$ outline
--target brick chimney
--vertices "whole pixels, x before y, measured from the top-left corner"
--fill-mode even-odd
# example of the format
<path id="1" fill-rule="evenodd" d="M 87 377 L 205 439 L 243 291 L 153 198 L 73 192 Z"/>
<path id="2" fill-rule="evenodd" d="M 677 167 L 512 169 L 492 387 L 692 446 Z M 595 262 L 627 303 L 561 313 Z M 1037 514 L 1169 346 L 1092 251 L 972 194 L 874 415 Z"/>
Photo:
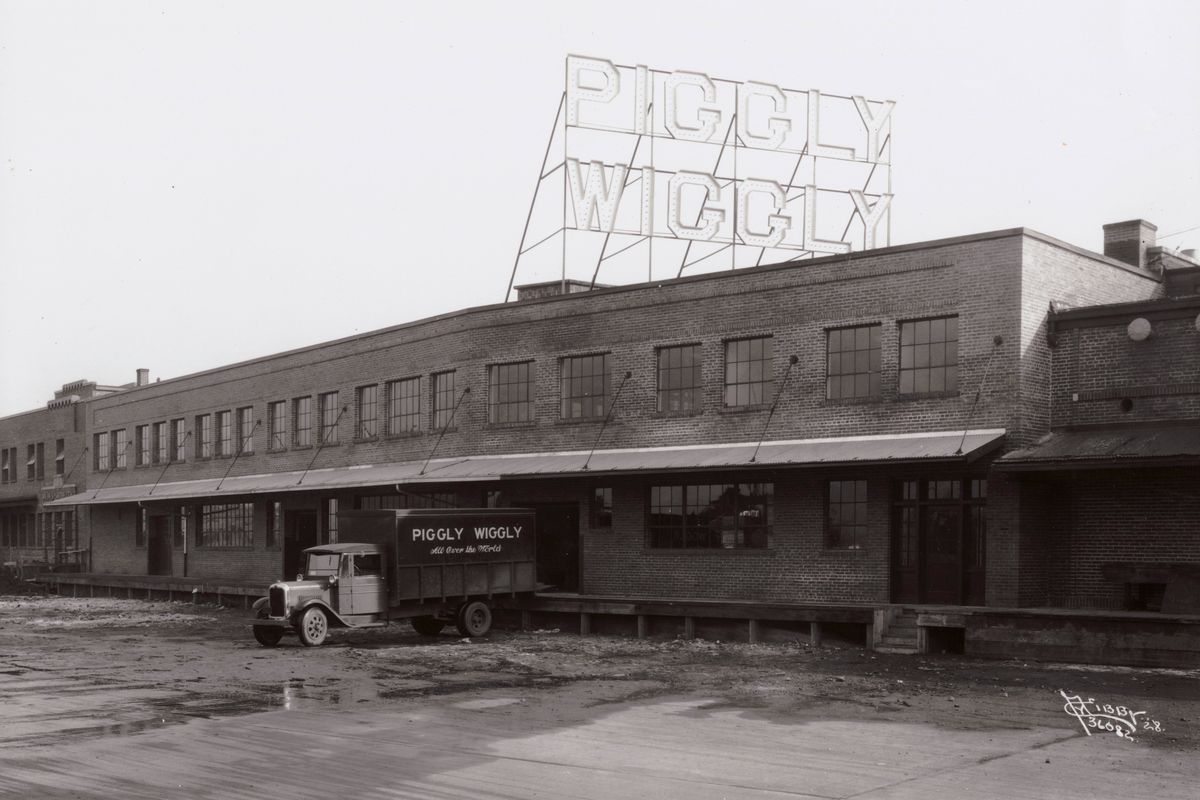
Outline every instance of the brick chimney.
<path id="1" fill-rule="evenodd" d="M 145 368 L 140 368 L 136 370 L 136 386 L 139 387 L 148 385 L 149 383 L 150 370 Z"/>
<path id="2" fill-rule="evenodd" d="M 1157 226 L 1145 220 L 1136 219 L 1103 225 L 1104 237 L 1104 255 L 1140 268 L 1147 268 L 1147 250 L 1155 247 Z"/>

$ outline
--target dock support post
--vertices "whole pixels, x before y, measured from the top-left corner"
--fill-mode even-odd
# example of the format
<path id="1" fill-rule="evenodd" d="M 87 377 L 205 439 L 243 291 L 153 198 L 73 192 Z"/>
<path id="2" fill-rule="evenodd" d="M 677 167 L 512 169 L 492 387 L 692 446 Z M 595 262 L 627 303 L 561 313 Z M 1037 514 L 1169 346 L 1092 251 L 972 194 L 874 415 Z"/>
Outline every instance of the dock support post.
<path id="1" fill-rule="evenodd" d="M 642 639 L 646 638 L 648 626 L 646 616 L 639 614 L 636 619 L 637 638 Z"/>
<path id="2" fill-rule="evenodd" d="M 131 599 L 132 597 L 132 587 L 127 585 L 126 590 L 126 599 Z"/>
<path id="3" fill-rule="evenodd" d="M 152 588 L 148 585 L 146 589 L 146 599 L 148 600 L 152 600 Z"/>
<path id="4" fill-rule="evenodd" d="M 689 616 L 684 617 L 684 637 L 689 640 L 695 638 L 695 631 L 694 618 Z"/>
<path id="5" fill-rule="evenodd" d="M 216 602 L 217 606 L 221 606 L 222 604 L 221 592 L 218 587 L 216 594 Z"/>
<path id="6" fill-rule="evenodd" d="M 78 584 L 72 584 L 72 597 L 77 599 L 78 595 Z"/>
<path id="7" fill-rule="evenodd" d="M 520 611 L 520 620 L 521 630 L 528 632 L 532 627 L 532 619 L 530 611 Z"/>
<path id="8" fill-rule="evenodd" d="M 748 644 L 757 644 L 759 640 L 759 622 L 755 619 L 750 619 L 748 622 Z"/>
<path id="9" fill-rule="evenodd" d="M 249 598 L 249 594 L 243 594 L 243 605 L 244 609 L 249 609 L 250 605 Z"/>
<path id="10" fill-rule="evenodd" d="M 869 652 L 874 650 L 874 626 L 871 622 L 864 625 L 865 630 L 864 633 L 864 643 L 865 649 Z"/>
<path id="11" fill-rule="evenodd" d="M 89 587 L 89 596 L 91 597 L 95 597 L 96 592 L 95 591 L 96 587 L 95 584 L 90 584 Z"/>
<path id="12" fill-rule="evenodd" d="M 819 622 L 814 621 L 810 623 L 810 640 L 813 647 L 817 647 L 821 646 L 822 638 L 822 634 L 821 627 Z"/>
<path id="13" fill-rule="evenodd" d="M 580 635 L 585 636 L 591 634 L 591 613 L 581 612 L 580 615 Z"/>

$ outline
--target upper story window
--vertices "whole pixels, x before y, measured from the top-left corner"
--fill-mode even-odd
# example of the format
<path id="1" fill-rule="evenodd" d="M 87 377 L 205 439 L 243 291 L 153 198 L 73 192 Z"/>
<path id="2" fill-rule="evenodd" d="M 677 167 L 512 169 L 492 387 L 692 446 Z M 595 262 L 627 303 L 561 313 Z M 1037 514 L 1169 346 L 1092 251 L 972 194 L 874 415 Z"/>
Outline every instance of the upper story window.
<path id="1" fill-rule="evenodd" d="M 753 406 L 770 403 L 774 396 L 773 340 L 770 336 L 727 341 L 725 345 L 725 390 L 724 405 L 728 407 Z"/>
<path id="2" fill-rule="evenodd" d="M 773 483 L 750 483 L 746 484 L 702 484 L 653 486 L 650 491 L 648 525 L 648 543 L 651 548 L 714 549 L 763 548 L 768 546 L 772 521 Z"/>
<path id="3" fill-rule="evenodd" d="M 700 406 L 702 374 L 701 346 L 697 345 L 662 347 L 658 350 L 657 389 L 657 411 L 662 412 L 687 412 L 699 410 Z"/>
<path id="4" fill-rule="evenodd" d="M 454 408 L 456 391 L 455 386 L 455 371 L 448 371 L 433 375 L 432 407 L 433 411 L 433 428 L 436 430 L 444 428 L 450 423 Z"/>
<path id="5" fill-rule="evenodd" d="M 168 434 L 168 427 L 166 422 L 159 422 L 154 424 L 152 428 L 153 450 L 153 458 L 155 464 L 162 464 L 169 463 L 170 457 L 170 450 Z"/>
<path id="6" fill-rule="evenodd" d="M 111 457 L 113 465 L 116 469 L 125 469 L 127 465 L 127 435 L 125 429 L 120 429 L 112 432 L 111 437 Z"/>
<path id="7" fill-rule="evenodd" d="M 15 448 L 4 448 L 0 450 L 0 483 L 9 483 L 15 481 Z"/>
<path id="8" fill-rule="evenodd" d="M 867 513 L 867 480 L 830 480 L 827 485 L 827 516 L 825 543 L 827 548 L 846 549 L 860 549 L 865 542 L 868 528 Z"/>
<path id="9" fill-rule="evenodd" d="M 253 407 L 242 407 L 237 410 L 237 437 L 239 452 L 243 454 L 252 454 L 254 450 L 253 434 L 255 426 L 253 418 Z"/>
<path id="10" fill-rule="evenodd" d="M 276 401 L 268 404 L 267 409 L 268 426 L 269 450 L 282 450 L 287 448 L 287 418 L 286 401 Z"/>
<path id="11" fill-rule="evenodd" d="M 874 397 L 880 396 L 881 370 L 881 324 L 829 330 L 827 337 L 827 399 Z"/>
<path id="12" fill-rule="evenodd" d="M 533 361 L 519 363 L 492 365 L 489 369 L 489 392 L 488 419 L 490 423 L 525 422 L 533 419 L 532 385 Z"/>
<path id="13" fill-rule="evenodd" d="M 110 440 L 109 433 L 96 433 L 93 437 L 93 468 L 97 471 L 106 471 L 111 468 L 110 461 Z"/>
<path id="14" fill-rule="evenodd" d="M 293 399 L 293 444 L 298 447 L 306 447 L 311 445 L 312 429 L 312 397 L 301 397 Z"/>
<path id="15" fill-rule="evenodd" d="M 135 451 L 135 466 L 146 466 L 150 464 L 151 452 L 151 448 L 149 430 L 149 425 L 139 425 L 135 427 L 134 447 Z"/>
<path id="16" fill-rule="evenodd" d="M 355 435 L 355 439 L 371 439 L 376 437 L 379 431 L 378 394 L 378 386 L 374 385 L 360 387 L 356 390 L 357 424 Z"/>
<path id="17" fill-rule="evenodd" d="M 232 426 L 232 412 L 227 410 L 216 413 L 216 454 L 219 456 L 230 456 L 233 454 L 232 449 L 233 433 Z"/>
<path id="18" fill-rule="evenodd" d="M 391 435 L 414 432 L 420 430 L 420 377 L 404 379 L 387 382 L 387 402 L 388 406 L 387 433 Z"/>
<path id="19" fill-rule="evenodd" d="M 180 462 L 185 460 L 185 450 L 184 443 L 186 439 L 185 420 L 181 418 L 170 421 L 170 460 Z"/>
<path id="20" fill-rule="evenodd" d="M 56 439 L 55 476 L 65 476 L 65 463 L 66 459 L 65 450 L 65 439 Z"/>
<path id="21" fill-rule="evenodd" d="M 196 440 L 194 445 L 195 449 L 196 457 L 200 459 L 212 458 L 212 418 L 210 414 L 198 415 L 195 419 L 195 428 L 194 428 Z"/>
<path id="22" fill-rule="evenodd" d="M 338 392 L 334 391 L 318 395 L 318 408 L 320 428 L 319 435 L 319 444 L 334 444 L 338 442 L 338 419 L 339 415 L 338 400 Z"/>
<path id="23" fill-rule="evenodd" d="M 568 419 L 602 418 L 605 414 L 609 379 L 608 354 L 593 355 L 566 357 L 561 360 L 561 418 Z"/>
<path id="24" fill-rule="evenodd" d="M 958 391 L 958 318 L 952 316 L 939 318 L 902 322 L 900 330 L 900 369 L 899 374 L 901 394 L 916 394 Z"/>
<path id="25" fill-rule="evenodd" d="M 32 481 L 36 480 L 37 470 L 37 447 L 34 443 L 27 446 L 27 480 Z"/>

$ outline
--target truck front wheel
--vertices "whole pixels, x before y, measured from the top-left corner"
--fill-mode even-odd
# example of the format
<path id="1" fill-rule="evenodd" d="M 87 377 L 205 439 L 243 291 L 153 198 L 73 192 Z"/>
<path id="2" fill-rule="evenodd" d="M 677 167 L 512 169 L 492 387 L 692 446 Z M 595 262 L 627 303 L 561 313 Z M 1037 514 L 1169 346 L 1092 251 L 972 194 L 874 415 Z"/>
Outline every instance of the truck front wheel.
<path id="1" fill-rule="evenodd" d="M 314 606 L 307 609 L 300 614 L 296 627 L 300 641 L 306 646 L 320 646 L 325 640 L 328 633 L 328 619 L 323 611 L 319 608 Z"/>
<path id="2" fill-rule="evenodd" d="M 443 621 L 431 616 L 420 616 L 411 619 L 411 624 L 414 630 L 419 634 L 425 636 L 436 636 L 441 633 L 446 623 Z"/>
<path id="3" fill-rule="evenodd" d="M 283 635 L 283 629 L 278 627 L 270 626 L 253 626 L 253 633 L 255 640 L 261 645 L 265 647 L 272 647 L 277 646 Z M 268 617 L 268 612 L 266 608 L 260 608 L 257 614 L 257 618 L 264 619 Z"/>
<path id="4" fill-rule="evenodd" d="M 480 601 L 473 601 L 464 605 L 460 610 L 457 617 L 457 627 L 461 635 L 465 637 L 478 637 L 486 635 L 490 630 L 492 623 L 492 612 L 487 604 Z"/>

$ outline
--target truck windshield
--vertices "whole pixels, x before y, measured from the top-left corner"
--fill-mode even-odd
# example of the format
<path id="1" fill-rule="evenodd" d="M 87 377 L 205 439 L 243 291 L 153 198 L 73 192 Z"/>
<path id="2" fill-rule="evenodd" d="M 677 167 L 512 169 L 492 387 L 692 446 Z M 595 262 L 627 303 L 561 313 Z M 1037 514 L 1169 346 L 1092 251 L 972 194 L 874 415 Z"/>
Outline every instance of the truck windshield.
<path id="1" fill-rule="evenodd" d="M 305 577 L 325 577 L 339 574 L 338 573 L 340 555 L 336 554 L 326 554 L 314 553 L 308 555 L 308 560 L 305 572 Z"/>

